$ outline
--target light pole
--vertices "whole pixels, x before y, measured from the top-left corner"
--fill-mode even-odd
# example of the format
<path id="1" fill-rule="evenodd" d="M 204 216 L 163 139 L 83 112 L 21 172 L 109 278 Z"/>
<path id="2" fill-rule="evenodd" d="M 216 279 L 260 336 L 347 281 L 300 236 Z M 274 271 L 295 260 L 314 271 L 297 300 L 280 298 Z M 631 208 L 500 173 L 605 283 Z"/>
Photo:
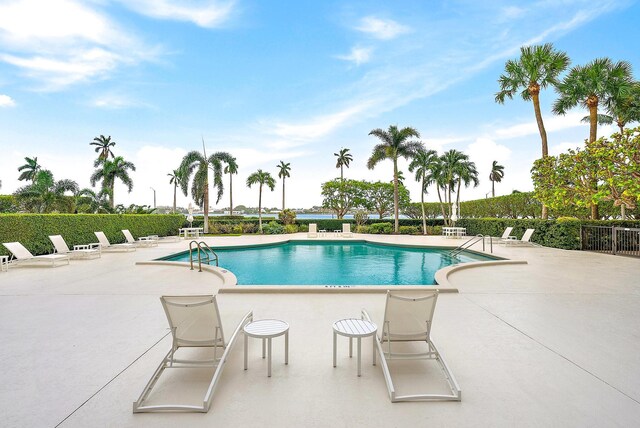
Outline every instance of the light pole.
<path id="1" fill-rule="evenodd" d="M 153 191 L 154 196 L 153 197 L 153 205 L 155 209 L 156 207 L 156 190 L 152 187 L 149 188 Z"/>

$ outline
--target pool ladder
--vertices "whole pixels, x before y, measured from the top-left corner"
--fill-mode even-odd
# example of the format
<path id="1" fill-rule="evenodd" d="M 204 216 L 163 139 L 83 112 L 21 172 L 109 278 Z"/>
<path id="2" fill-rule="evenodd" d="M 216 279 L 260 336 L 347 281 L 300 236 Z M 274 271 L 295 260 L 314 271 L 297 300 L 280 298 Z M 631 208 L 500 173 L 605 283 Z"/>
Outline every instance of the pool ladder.
<path id="1" fill-rule="evenodd" d="M 469 248 L 478 242 L 482 240 L 482 251 L 485 251 L 485 235 L 479 234 L 466 241 L 462 244 L 450 252 L 449 255 L 453 257 L 456 256 L 465 250 Z M 489 239 L 490 252 L 493 253 L 493 244 L 491 236 L 487 236 Z"/>
<path id="2" fill-rule="evenodd" d="M 218 266 L 219 261 L 218 256 L 204 241 L 198 242 L 194 240 L 189 243 L 189 249 L 190 269 L 193 270 L 194 268 L 193 264 L 194 260 L 194 253 L 196 253 L 197 257 L 199 272 L 203 272 L 202 271 L 201 267 L 203 262 L 209 265 L 211 264 L 211 261 L 215 261 L 215 265 Z"/>

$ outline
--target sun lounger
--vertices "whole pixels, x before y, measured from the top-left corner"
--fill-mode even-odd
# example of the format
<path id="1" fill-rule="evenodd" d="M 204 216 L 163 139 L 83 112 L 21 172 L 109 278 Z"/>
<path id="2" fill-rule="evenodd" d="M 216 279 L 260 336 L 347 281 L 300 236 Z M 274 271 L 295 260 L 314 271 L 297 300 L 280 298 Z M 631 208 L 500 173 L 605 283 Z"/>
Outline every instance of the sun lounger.
<path id="1" fill-rule="evenodd" d="M 160 364 L 143 390 L 138 400 L 133 403 L 133 412 L 179 411 L 188 412 L 207 412 L 211 404 L 216 385 L 220 378 L 226 362 L 228 355 L 243 327 L 254 319 L 251 311 L 245 315 L 237 326 L 230 339 L 226 342 L 215 295 L 197 295 L 195 296 L 162 296 L 161 301 L 168 320 L 172 335 L 172 347 Z M 148 400 L 155 385 L 159 382 L 164 371 L 171 368 L 188 369 L 216 368 L 202 401 L 198 405 L 176 404 L 149 404 Z M 194 347 L 201 351 L 206 350 L 213 354 L 211 359 L 193 358 Z M 182 351 L 188 354 L 184 356 L 180 355 Z"/>
<path id="2" fill-rule="evenodd" d="M 438 294 L 436 290 L 417 297 L 402 296 L 388 291 L 383 322 L 376 338 L 377 350 L 381 358 L 382 368 L 391 402 L 406 401 L 431 401 L 446 400 L 461 401 L 461 391 L 453 375 L 431 339 L 432 322 Z M 443 372 L 450 394 L 424 393 L 405 395 L 397 395 L 389 367 L 390 360 L 429 360 L 436 361 Z M 413 371 L 414 377 L 418 377 L 422 372 L 422 366 Z M 371 321 L 369 314 L 363 309 L 363 319 Z M 413 366 L 404 367 L 405 371 Z"/>
<path id="3" fill-rule="evenodd" d="M 111 244 L 104 233 L 101 231 L 97 232 L 94 232 L 100 244 L 102 251 L 136 251 L 136 246 L 132 244 L 126 243 L 115 244 Z"/>
<path id="4" fill-rule="evenodd" d="M 310 224 L 309 225 L 309 230 L 307 236 L 309 238 L 316 238 L 318 237 L 317 224 L 312 224 L 314 223 Z"/>
<path id="5" fill-rule="evenodd" d="M 72 258 L 85 258 L 83 259 L 97 258 L 101 257 L 100 247 L 98 244 L 97 248 L 91 248 L 90 245 L 76 245 L 73 250 L 70 250 L 64 239 L 61 235 L 52 235 L 54 236 L 49 236 L 49 238 L 53 244 L 55 249 L 55 253 L 60 254 L 65 254 Z"/>
<path id="6" fill-rule="evenodd" d="M 531 242 L 530 241 L 530 240 L 532 236 L 535 231 L 535 229 L 527 229 L 524 233 L 521 239 L 508 239 L 504 241 L 506 245 L 513 246 L 511 245 L 522 246 L 534 246 L 538 245 Z"/>
<path id="7" fill-rule="evenodd" d="M 343 223 L 342 226 L 342 231 L 341 235 L 343 238 L 352 237 L 353 237 L 353 233 L 351 231 L 351 224 L 349 223 Z"/>
<path id="8" fill-rule="evenodd" d="M 13 258 L 10 262 L 10 264 L 37 263 L 45 262 L 46 263 L 51 263 L 51 267 L 56 267 L 57 263 L 68 264 L 70 263 L 70 259 L 68 255 L 64 254 L 52 254 L 35 256 L 19 242 L 13 242 L 9 243 L 2 243 L 12 254 Z"/>
<path id="9" fill-rule="evenodd" d="M 127 241 L 127 243 L 135 245 L 140 247 L 144 247 L 157 246 L 159 241 L 153 237 L 147 236 L 143 237 L 139 237 L 136 241 L 131 233 L 128 229 L 121 230 Z"/>

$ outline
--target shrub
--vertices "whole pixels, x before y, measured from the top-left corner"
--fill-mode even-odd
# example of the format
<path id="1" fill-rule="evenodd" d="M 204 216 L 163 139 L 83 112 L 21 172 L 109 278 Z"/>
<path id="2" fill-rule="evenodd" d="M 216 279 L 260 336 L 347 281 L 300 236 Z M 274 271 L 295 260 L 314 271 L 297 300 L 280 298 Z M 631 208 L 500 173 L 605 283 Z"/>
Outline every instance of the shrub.
<path id="1" fill-rule="evenodd" d="M 0 195 L 0 213 L 12 213 L 18 211 L 17 205 L 17 201 L 13 195 Z"/>
<path id="2" fill-rule="evenodd" d="M 420 234 L 420 228 L 416 226 L 400 226 L 399 229 L 399 233 L 402 234 L 411 235 Z"/>
<path id="3" fill-rule="evenodd" d="M 258 230 L 258 225 L 255 223 L 241 223 L 240 225 L 243 233 L 247 234 L 252 233 L 256 233 Z"/>
<path id="4" fill-rule="evenodd" d="M 266 234 L 283 234 L 285 231 L 285 226 L 281 225 L 275 221 L 271 221 L 263 226 L 263 233 Z"/>
<path id="5" fill-rule="evenodd" d="M 361 226 L 357 226 L 356 229 L 356 233 L 361 233 L 365 234 L 370 233 L 370 226 L 363 225 Z"/>
<path id="6" fill-rule="evenodd" d="M 442 235 L 442 226 L 427 226 L 426 230 L 428 235 Z"/>
<path id="7" fill-rule="evenodd" d="M 370 224 L 370 228 L 369 233 L 374 234 L 391 234 L 393 231 L 393 227 L 391 223 L 385 223 L 375 223 L 371 225 Z"/>
<path id="8" fill-rule="evenodd" d="M 294 224 L 296 220 L 296 214 L 293 210 L 289 209 L 284 209 L 286 210 L 281 211 L 278 216 L 280 222 L 284 224 L 285 226 Z"/>
<path id="9" fill-rule="evenodd" d="M 297 233 L 299 229 L 298 230 L 298 226 L 294 224 L 288 224 L 284 226 L 284 232 L 288 234 Z"/>

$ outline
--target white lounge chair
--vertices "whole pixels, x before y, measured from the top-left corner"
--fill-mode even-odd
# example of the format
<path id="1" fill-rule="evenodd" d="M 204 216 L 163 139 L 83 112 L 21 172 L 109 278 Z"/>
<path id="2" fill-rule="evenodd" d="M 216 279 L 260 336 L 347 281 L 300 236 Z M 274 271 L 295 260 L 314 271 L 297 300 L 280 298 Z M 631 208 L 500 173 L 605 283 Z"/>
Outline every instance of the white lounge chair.
<path id="1" fill-rule="evenodd" d="M 461 401 L 461 391 L 453 375 L 431 339 L 430 335 L 438 292 L 435 290 L 419 297 L 409 297 L 393 294 L 388 291 L 387 296 L 382 330 L 378 332 L 376 343 L 391 402 L 406 401 L 429 401 L 446 400 Z M 425 393 L 406 395 L 397 395 L 388 364 L 388 360 L 435 360 L 443 372 L 451 394 L 441 394 Z M 371 321 L 369 314 L 363 309 L 362 314 L 364 319 Z M 418 375 L 421 370 L 416 370 L 414 375 Z"/>
<path id="2" fill-rule="evenodd" d="M 127 243 L 142 247 L 158 246 L 158 240 L 153 237 L 147 236 L 143 237 L 139 237 L 137 242 L 131 233 L 128 229 L 121 230 L 127 241 Z"/>
<path id="3" fill-rule="evenodd" d="M 312 223 L 310 224 L 309 225 L 309 230 L 307 236 L 309 238 L 316 238 L 318 237 L 317 224 Z"/>
<path id="4" fill-rule="evenodd" d="M 351 237 L 353 237 L 353 233 L 351 231 L 351 224 L 349 223 L 343 223 L 342 226 L 342 232 L 341 236 L 344 238 Z"/>
<path id="5" fill-rule="evenodd" d="M 55 253 L 60 254 L 65 254 L 72 258 L 85 258 L 83 259 L 97 258 L 101 257 L 100 245 L 97 245 L 97 248 L 92 248 L 91 244 L 87 245 L 76 245 L 73 250 L 70 250 L 64 239 L 61 235 L 52 235 L 54 236 L 49 236 L 49 238 L 53 244 L 55 249 Z"/>
<path id="6" fill-rule="evenodd" d="M 506 246 L 507 245 L 525 245 L 536 246 L 538 245 L 531 242 L 530 241 L 530 240 L 532 236 L 535 231 L 535 229 L 527 229 L 524 233 L 521 239 L 509 239 L 505 241 Z"/>
<path id="7" fill-rule="evenodd" d="M 502 235 L 502 236 L 497 239 L 497 243 L 502 244 L 506 244 L 506 241 L 516 239 L 516 237 L 511 235 L 511 233 L 513 229 L 513 227 L 506 227 Z"/>
<path id="8" fill-rule="evenodd" d="M 253 312 L 248 312 L 242 319 L 229 340 L 226 342 L 215 295 L 197 295 L 195 296 L 162 296 L 161 301 L 168 320 L 172 335 L 172 347 L 160 364 L 145 387 L 137 401 L 133 402 L 133 412 L 177 411 L 192 412 L 207 412 L 212 402 L 215 387 L 222 374 L 228 355 L 244 325 L 253 320 Z M 147 399 L 166 368 L 206 368 L 216 368 L 200 405 L 172 404 L 148 404 Z M 205 359 L 186 358 L 192 355 L 193 350 L 183 350 L 187 355 L 181 359 L 176 354 L 181 353 L 181 348 L 204 348 L 213 353 L 213 358 Z M 222 351 L 219 357 L 218 352 Z"/>
<path id="9" fill-rule="evenodd" d="M 104 232 L 100 231 L 98 232 L 94 232 L 99 242 L 102 251 L 136 251 L 136 246 L 132 244 L 126 243 L 115 244 L 111 244 L 104 233 Z"/>
<path id="10" fill-rule="evenodd" d="M 51 263 L 52 267 L 56 267 L 56 263 L 70 264 L 70 260 L 69 256 L 65 254 L 51 254 L 35 256 L 19 242 L 13 242 L 9 243 L 2 243 L 12 254 L 13 258 L 10 262 L 10 264 L 18 264 L 34 262 L 44 262 Z"/>

